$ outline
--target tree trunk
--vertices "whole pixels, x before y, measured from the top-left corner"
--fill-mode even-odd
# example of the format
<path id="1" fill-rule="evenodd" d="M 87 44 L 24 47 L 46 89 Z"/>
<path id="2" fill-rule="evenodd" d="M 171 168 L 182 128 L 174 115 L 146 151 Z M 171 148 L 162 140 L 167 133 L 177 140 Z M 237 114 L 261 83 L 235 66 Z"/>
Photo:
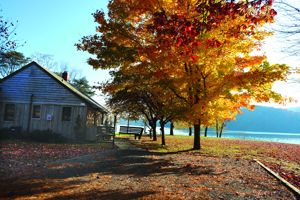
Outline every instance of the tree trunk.
<path id="1" fill-rule="evenodd" d="M 128 116 L 127 127 L 127 135 L 129 131 L 129 125 L 130 121 Z"/>
<path id="2" fill-rule="evenodd" d="M 149 120 L 149 124 L 152 130 L 152 134 L 150 130 L 150 137 L 151 139 L 153 135 L 153 141 L 157 141 L 156 130 L 156 125 L 157 119 L 156 118 L 152 119 L 150 122 Z"/>
<path id="3" fill-rule="evenodd" d="M 219 130 L 218 121 L 216 119 L 216 126 L 215 124 L 216 130 L 216 136 L 218 139 L 219 135 Z"/>
<path id="4" fill-rule="evenodd" d="M 160 119 L 160 125 L 161 129 L 160 127 L 161 131 L 162 145 L 165 145 L 165 137 L 164 128 L 165 124 L 162 119 L 161 121 Z"/>
<path id="5" fill-rule="evenodd" d="M 225 126 L 225 122 L 223 122 L 220 129 L 219 137 L 221 138 L 222 137 L 222 133 Z"/>
<path id="6" fill-rule="evenodd" d="M 152 140 L 152 131 L 153 133 L 152 127 L 149 131 L 150 140 L 151 138 Z M 151 127 L 151 126 L 150 125 L 150 127 Z"/>
<path id="7" fill-rule="evenodd" d="M 170 135 L 174 135 L 174 123 L 172 121 L 170 124 Z"/>
<path id="8" fill-rule="evenodd" d="M 189 136 L 192 136 L 192 127 L 189 127 Z"/>
<path id="9" fill-rule="evenodd" d="M 152 127 L 153 131 L 153 141 L 157 141 L 156 127 L 156 122 L 155 122 Z"/>
<path id="10" fill-rule="evenodd" d="M 152 121 L 149 120 L 148 123 L 149 121 L 149 126 L 151 127 L 149 131 L 150 140 L 151 138 L 152 140 L 153 130 L 153 126 Z"/>
<path id="11" fill-rule="evenodd" d="M 208 127 L 206 125 L 205 129 L 204 136 L 207 137 L 207 133 Z"/>
<path id="12" fill-rule="evenodd" d="M 201 148 L 200 143 L 200 121 L 199 119 L 197 124 L 194 124 L 194 145 L 193 149 L 195 150 L 199 150 Z"/>

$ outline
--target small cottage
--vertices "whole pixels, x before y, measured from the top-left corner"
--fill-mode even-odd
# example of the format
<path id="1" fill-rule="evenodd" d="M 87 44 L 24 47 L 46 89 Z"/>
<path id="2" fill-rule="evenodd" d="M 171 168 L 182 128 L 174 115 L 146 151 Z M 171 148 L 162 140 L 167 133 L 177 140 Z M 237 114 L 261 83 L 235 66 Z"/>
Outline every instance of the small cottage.
<path id="1" fill-rule="evenodd" d="M 30 132 L 36 130 L 50 130 L 63 136 L 70 139 L 82 139 L 92 141 L 96 139 L 96 134 L 97 126 L 104 124 L 107 119 L 109 111 L 89 97 L 79 91 L 67 82 L 67 73 L 63 73 L 61 77 L 41 66 L 35 62 L 32 62 L 6 77 L 0 80 L 0 129 L 15 127 L 24 132 Z"/>

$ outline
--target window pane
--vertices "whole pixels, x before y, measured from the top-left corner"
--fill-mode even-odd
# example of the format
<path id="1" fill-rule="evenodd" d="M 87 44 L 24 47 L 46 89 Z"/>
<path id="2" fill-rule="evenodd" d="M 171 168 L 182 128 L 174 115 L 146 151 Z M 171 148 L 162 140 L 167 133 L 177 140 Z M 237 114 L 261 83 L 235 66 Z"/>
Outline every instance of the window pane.
<path id="1" fill-rule="evenodd" d="M 36 118 L 40 119 L 41 117 L 41 106 L 39 105 L 34 105 L 33 107 L 32 118 Z"/>
<path id="2" fill-rule="evenodd" d="M 71 119 L 71 107 L 63 107 L 62 114 L 62 121 L 70 121 Z"/>
<path id="3" fill-rule="evenodd" d="M 15 104 L 6 104 L 5 107 L 4 116 L 4 120 L 7 121 L 14 121 L 15 113 Z"/>

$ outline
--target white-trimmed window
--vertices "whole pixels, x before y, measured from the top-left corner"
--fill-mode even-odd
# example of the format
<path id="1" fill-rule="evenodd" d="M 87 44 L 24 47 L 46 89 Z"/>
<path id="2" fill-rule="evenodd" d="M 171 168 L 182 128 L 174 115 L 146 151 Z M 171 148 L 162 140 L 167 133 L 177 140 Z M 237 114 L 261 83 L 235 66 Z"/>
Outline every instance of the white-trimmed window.
<path id="1" fill-rule="evenodd" d="M 4 113 L 4 121 L 14 121 L 15 117 L 15 104 L 5 104 Z"/>
<path id="2" fill-rule="evenodd" d="M 32 118 L 36 119 L 40 119 L 41 117 L 41 105 L 33 105 L 32 110 Z"/>

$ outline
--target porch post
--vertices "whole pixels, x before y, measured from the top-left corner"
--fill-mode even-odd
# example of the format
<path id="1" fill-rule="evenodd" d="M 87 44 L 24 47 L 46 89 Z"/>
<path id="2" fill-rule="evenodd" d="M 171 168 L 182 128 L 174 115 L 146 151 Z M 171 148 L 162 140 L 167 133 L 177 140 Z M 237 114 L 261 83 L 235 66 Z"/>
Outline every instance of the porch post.
<path id="1" fill-rule="evenodd" d="M 114 117 L 114 125 L 115 133 L 117 130 L 116 131 L 117 118 L 117 114 L 115 114 Z"/>
<path id="2" fill-rule="evenodd" d="M 92 124 L 97 125 L 97 114 L 95 110 L 93 113 L 94 123 Z"/>
<path id="3" fill-rule="evenodd" d="M 104 115 L 105 114 L 101 113 L 101 125 L 103 125 L 104 121 Z"/>

